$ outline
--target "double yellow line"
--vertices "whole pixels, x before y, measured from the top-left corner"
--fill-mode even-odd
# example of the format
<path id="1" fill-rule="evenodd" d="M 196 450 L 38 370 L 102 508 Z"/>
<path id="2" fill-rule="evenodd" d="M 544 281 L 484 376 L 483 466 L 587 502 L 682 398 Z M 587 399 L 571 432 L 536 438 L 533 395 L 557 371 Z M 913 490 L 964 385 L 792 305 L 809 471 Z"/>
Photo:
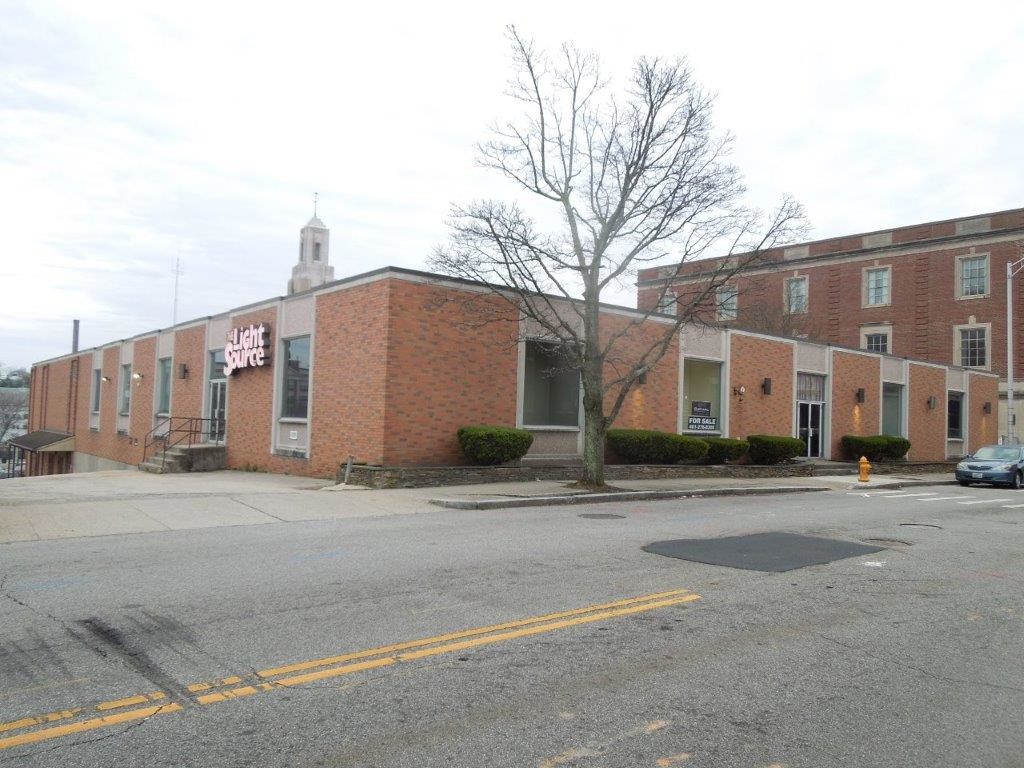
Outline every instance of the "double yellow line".
<path id="1" fill-rule="evenodd" d="M 663 592 L 415 640 L 261 670 L 247 678 L 237 675 L 210 682 L 195 683 L 185 687 L 191 698 L 152 705 L 168 697 L 163 691 L 99 703 L 91 708 L 78 707 L 0 724 L 0 733 L 22 732 L 0 738 L 0 749 L 35 743 L 68 735 L 145 719 L 158 715 L 181 711 L 185 705 L 207 705 L 246 697 L 280 688 L 287 688 L 420 659 L 474 648 L 695 601 L 700 597 L 683 589 Z M 87 718 L 86 712 L 109 712 L 118 708 L 126 711 Z M 62 725 L 49 725 L 63 720 L 76 720 Z"/>

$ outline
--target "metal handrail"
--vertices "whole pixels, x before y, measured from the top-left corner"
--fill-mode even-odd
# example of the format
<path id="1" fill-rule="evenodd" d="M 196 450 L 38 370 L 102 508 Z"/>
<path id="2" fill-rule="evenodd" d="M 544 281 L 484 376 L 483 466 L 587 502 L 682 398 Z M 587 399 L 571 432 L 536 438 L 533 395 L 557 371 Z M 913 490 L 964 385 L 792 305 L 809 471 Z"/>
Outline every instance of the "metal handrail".
<path id="1" fill-rule="evenodd" d="M 156 425 L 146 436 L 144 443 L 143 462 L 147 460 L 151 448 L 160 442 L 163 446 L 161 456 L 161 469 L 165 468 L 167 451 L 171 448 L 187 441 L 188 447 L 192 447 L 197 442 L 212 442 L 218 445 L 222 443 L 224 438 L 224 419 L 218 419 L 195 417 L 167 417 Z M 204 435 L 207 439 L 203 440 Z"/>

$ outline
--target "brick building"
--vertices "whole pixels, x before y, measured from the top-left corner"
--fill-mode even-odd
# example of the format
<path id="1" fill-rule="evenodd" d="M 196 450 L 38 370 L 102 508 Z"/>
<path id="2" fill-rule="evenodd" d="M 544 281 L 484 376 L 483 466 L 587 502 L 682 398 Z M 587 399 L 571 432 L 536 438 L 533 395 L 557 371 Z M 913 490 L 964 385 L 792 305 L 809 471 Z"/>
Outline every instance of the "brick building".
<path id="1" fill-rule="evenodd" d="M 1006 265 L 1024 257 L 1024 208 L 816 241 L 766 251 L 697 303 L 703 319 L 720 325 L 816 339 L 830 343 L 993 373 L 1000 377 L 999 426 L 1000 440 L 1007 435 L 1006 396 Z M 638 275 L 638 308 L 672 310 L 676 302 L 694 302 L 719 268 L 730 266 L 729 258 L 694 261 L 682 266 L 645 269 Z M 1014 397 L 1024 399 L 1024 306 L 1019 299 L 1022 289 L 1017 280 L 1014 289 Z M 963 405 L 955 391 L 945 405 L 950 415 L 950 439 L 959 431 L 958 414 Z M 1015 435 L 1024 437 L 1024 423 Z"/>
<path id="2" fill-rule="evenodd" d="M 203 438 L 225 441 L 228 466 L 321 477 L 333 476 L 349 455 L 369 464 L 397 466 L 462 464 L 455 432 L 462 425 L 485 423 L 524 427 L 535 434 L 531 457 L 574 456 L 580 454 L 582 417 L 579 377 L 552 371 L 551 350 L 498 299 L 471 283 L 406 269 L 386 268 L 32 365 L 29 433 L 43 449 L 30 455 L 28 474 L 134 467 L 142 458 L 148 439 L 166 429 L 170 419 L 203 419 Z M 842 434 L 879 434 L 885 425 L 913 440 L 910 459 L 939 460 L 994 441 L 997 380 L 992 374 L 793 339 L 696 325 L 683 327 L 666 355 L 629 394 L 616 426 L 732 436 L 771 433 L 805 437 L 810 456 L 837 457 Z M 626 338 L 637 345 L 675 321 L 629 308 L 607 306 L 602 313 L 605 333 L 635 322 Z M 456 321 L 453 311 L 468 294 L 490 304 L 502 321 L 483 325 Z M 946 410 L 936 406 L 955 393 L 962 403 L 961 438 L 947 442 Z"/>

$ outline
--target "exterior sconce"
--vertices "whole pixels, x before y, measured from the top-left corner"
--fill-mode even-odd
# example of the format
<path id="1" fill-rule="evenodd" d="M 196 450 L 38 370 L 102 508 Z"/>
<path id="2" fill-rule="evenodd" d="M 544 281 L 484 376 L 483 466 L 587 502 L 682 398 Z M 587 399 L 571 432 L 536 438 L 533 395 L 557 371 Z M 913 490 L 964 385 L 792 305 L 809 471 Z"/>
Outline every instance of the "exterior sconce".
<path id="1" fill-rule="evenodd" d="M 138 381 L 142 379 L 143 378 L 143 374 L 136 372 L 131 374 L 131 378 L 136 381 Z"/>
<path id="2" fill-rule="evenodd" d="M 992 410 L 991 402 L 987 401 L 983 404 L 983 413 L 987 414 L 991 414 Z"/>
<path id="3" fill-rule="evenodd" d="M 927 406 L 928 410 L 934 410 L 937 404 L 937 398 L 934 396 L 930 396 L 927 400 Z"/>
<path id="4" fill-rule="evenodd" d="M 772 378 L 764 378 L 761 387 L 763 394 L 767 395 L 771 395 L 772 391 Z"/>
<path id="5" fill-rule="evenodd" d="M 101 381 L 104 383 L 109 383 L 110 381 L 111 380 L 109 376 L 101 376 Z"/>
<path id="6" fill-rule="evenodd" d="M 187 379 L 188 377 L 189 371 L 186 363 L 179 363 L 179 379 Z"/>
<path id="7" fill-rule="evenodd" d="M 858 388 L 855 394 L 855 398 L 857 403 L 864 403 L 866 400 L 866 393 L 865 388 Z"/>
<path id="8" fill-rule="evenodd" d="M 742 398 L 745 394 L 746 390 L 745 391 L 745 386 L 741 385 L 738 387 L 733 387 L 733 394 Z"/>

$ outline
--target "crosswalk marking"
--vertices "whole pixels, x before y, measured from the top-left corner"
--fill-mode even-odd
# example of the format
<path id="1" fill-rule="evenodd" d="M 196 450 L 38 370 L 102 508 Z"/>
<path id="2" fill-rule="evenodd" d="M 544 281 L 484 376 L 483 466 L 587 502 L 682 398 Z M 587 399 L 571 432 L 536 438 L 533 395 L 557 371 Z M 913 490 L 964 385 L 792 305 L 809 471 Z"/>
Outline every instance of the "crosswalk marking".
<path id="1" fill-rule="evenodd" d="M 1024 507 L 1024 504 L 1011 504 L 1009 505 L 1003 505 L 1003 508 L 1012 509 L 1020 508 Z"/>
<path id="2" fill-rule="evenodd" d="M 945 496 L 947 497 L 943 497 L 921 498 L 916 501 L 922 501 L 926 502 L 939 501 L 953 500 L 965 498 L 962 496 Z M 972 498 L 970 497 L 965 497 L 968 498 Z"/>
<path id="3" fill-rule="evenodd" d="M 995 503 L 1009 501 L 1013 499 L 1005 498 L 1000 499 L 986 499 L 967 501 L 961 501 L 957 503 L 964 505 L 969 505 L 987 503 Z"/>

